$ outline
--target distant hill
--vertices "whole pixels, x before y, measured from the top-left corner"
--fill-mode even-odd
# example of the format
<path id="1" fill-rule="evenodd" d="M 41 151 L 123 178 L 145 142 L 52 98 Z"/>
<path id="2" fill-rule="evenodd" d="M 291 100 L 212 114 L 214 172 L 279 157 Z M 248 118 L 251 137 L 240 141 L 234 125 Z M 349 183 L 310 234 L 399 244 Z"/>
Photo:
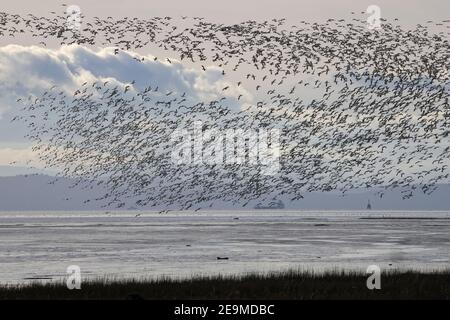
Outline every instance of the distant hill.
<path id="1" fill-rule="evenodd" d="M 101 195 L 101 190 L 89 190 L 80 188 L 72 189 L 73 181 L 66 179 L 61 179 L 52 185 L 51 183 L 56 178 L 45 175 L 21 175 L 17 176 L 0 177 L 0 211 L 57 210 L 92 210 L 101 209 L 102 203 L 83 203 L 85 200 L 97 197 Z"/>
<path id="2" fill-rule="evenodd" d="M 70 188 L 73 183 L 70 179 L 62 179 L 51 185 L 54 178 L 46 175 L 19 175 L 17 176 L 0 177 L 0 211 L 57 210 L 106 210 L 103 206 L 105 202 L 96 201 L 84 203 L 85 200 L 99 197 L 105 193 L 102 189 L 84 189 L 80 187 Z M 418 193 L 413 198 L 403 200 L 399 192 L 388 192 L 381 198 L 373 192 L 363 191 L 350 193 L 343 197 L 336 193 L 308 193 L 304 195 L 305 198 L 295 202 L 289 202 L 288 199 L 283 199 L 287 209 L 312 210 L 356 210 L 365 209 L 369 198 L 374 210 L 450 210 L 450 185 L 442 185 L 430 196 Z M 227 203 L 219 203 L 212 209 L 242 209 L 239 207 L 232 207 Z M 123 209 L 134 209 L 133 203 L 129 203 Z M 252 209 L 256 202 L 245 209 Z M 164 208 L 151 208 L 155 210 Z"/>
<path id="3" fill-rule="evenodd" d="M 24 175 L 36 173 L 41 174 L 54 174 L 56 173 L 46 170 L 40 170 L 33 168 L 16 166 L 0 165 L 0 177 L 23 175 Z"/>
<path id="4" fill-rule="evenodd" d="M 288 208 L 293 206 L 297 209 L 306 210 L 357 210 L 366 209 L 369 199 L 373 210 L 450 210 L 450 185 L 440 185 L 438 189 L 430 195 L 427 195 L 417 191 L 412 198 L 406 199 L 402 199 L 401 191 L 395 190 L 386 191 L 382 198 L 377 195 L 375 191 L 354 191 L 343 196 L 336 193 L 313 193 L 305 194 L 303 199 L 293 204 L 287 206 Z"/>

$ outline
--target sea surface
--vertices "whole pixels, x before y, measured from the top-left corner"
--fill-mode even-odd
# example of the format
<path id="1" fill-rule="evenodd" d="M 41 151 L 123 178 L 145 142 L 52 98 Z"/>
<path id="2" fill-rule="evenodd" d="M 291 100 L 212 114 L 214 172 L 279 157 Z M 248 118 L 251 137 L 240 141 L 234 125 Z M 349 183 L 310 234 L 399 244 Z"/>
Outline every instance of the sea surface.
<path id="1" fill-rule="evenodd" d="M 218 211 L 191 213 L 111 212 L 0 212 L 0 284 L 25 283 L 32 281 L 60 281 L 65 279 L 67 267 L 74 264 L 80 267 L 82 279 L 95 278 L 129 278 L 188 277 L 194 275 L 229 274 L 239 274 L 297 269 L 319 272 L 332 269 L 350 269 L 364 272 L 369 265 L 378 265 L 382 270 L 399 269 L 417 269 L 422 270 L 450 268 L 450 212 L 434 211 L 421 212 L 389 211 L 325 211 L 279 211 L 260 210 L 256 211 Z"/>

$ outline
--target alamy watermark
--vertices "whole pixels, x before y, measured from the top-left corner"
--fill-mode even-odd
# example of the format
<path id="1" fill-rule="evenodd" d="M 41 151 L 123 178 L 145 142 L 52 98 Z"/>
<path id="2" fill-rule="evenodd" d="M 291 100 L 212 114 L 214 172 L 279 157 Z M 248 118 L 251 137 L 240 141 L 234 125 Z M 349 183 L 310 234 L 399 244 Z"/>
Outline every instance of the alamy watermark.
<path id="1" fill-rule="evenodd" d="M 222 130 L 214 129 L 207 129 L 203 130 L 203 123 L 200 121 L 194 121 L 192 129 L 177 129 L 171 135 L 171 142 L 174 147 L 171 156 L 173 164 L 217 165 L 226 164 L 259 165 L 261 174 L 266 175 L 274 175 L 280 171 L 280 130 L 276 129 L 265 130 L 261 129 L 255 130 L 229 129 Z"/>
<path id="2" fill-rule="evenodd" d="M 79 6 L 75 5 L 71 5 L 67 7 L 66 12 L 67 17 L 66 20 L 66 27 L 67 29 L 75 32 L 76 31 L 80 31 L 81 27 L 81 10 Z"/>
<path id="3" fill-rule="evenodd" d="M 374 30 L 381 29 L 381 9 L 379 6 L 375 5 L 371 5 L 366 9 L 366 13 L 370 14 L 370 15 L 367 19 L 367 26 L 369 30 Z"/>
<path id="4" fill-rule="evenodd" d="M 72 265 L 67 268 L 66 273 L 69 275 L 66 281 L 66 285 L 69 290 L 73 290 L 75 289 L 80 290 L 81 288 L 81 270 L 79 266 L 77 265 Z"/>
<path id="5" fill-rule="evenodd" d="M 365 273 L 370 274 L 366 282 L 366 285 L 369 290 L 372 290 L 377 289 L 377 290 L 381 289 L 381 270 L 379 266 L 375 265 L 369 265 Z"/>

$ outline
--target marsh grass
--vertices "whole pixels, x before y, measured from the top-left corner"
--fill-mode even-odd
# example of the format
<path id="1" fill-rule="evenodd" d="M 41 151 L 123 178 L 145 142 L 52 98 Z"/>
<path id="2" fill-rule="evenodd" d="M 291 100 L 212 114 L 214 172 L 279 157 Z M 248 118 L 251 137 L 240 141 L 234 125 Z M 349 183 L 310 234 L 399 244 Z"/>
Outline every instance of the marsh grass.
<path id="1" fill-rule="evenodd" d="M 81 290 L 68 290 L 64 282 L 54 283 L 33 283 L 25 285 L 18 285 L 0 286 L 0 299 L 296 299 L 436 299 L 450 299 L 450 270 L 425 272 L 409 271 L 391 271 L 381 275 L 381 290 L 369 290 L 366 286 L 367 274 L 349 271 L 333 271 L 322 273 L 316 273 L 305 271 L 292 271 L 261 274 L 249 274 L 241 276 L 194 276 L 189 279 L 172 279 L 168 278 L 148 279 L 128 279 L 106 278 L 91 280 L 83 282 Z"/>

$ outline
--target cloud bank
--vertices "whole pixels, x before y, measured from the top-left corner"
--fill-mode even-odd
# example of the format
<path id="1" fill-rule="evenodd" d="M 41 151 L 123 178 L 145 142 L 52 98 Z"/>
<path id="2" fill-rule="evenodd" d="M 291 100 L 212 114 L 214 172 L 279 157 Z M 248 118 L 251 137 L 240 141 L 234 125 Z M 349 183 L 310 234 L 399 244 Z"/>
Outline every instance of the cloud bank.
<path id="1" fill-rule="evenodd" d="M 11 129 L 10 119 L 20 113 L 21 104 L 17 100 L 23 100 L 31 96 L 40 96 L 47 90 L 55 85 L 70 95 L 84 83 L 105 82 L 123 87 L 133 82 L 135 90 L 141 90 L 147 86 L 158 87 L 161 92 L 185 93 L 189 98 L 204 100 L 212 100 L 222 96 L 235 97 L 242 95 L 240 103 L 250 102 L 252 98 L 251 94 L 242 87 L 238 87 L 224 76 L 220 68 L 212 66 L 199 70 L 187 67 L 175 59 L 157 59 L 151 55 L 141 55 L 128 51 L 116 51 L 112 48 L 93 49 L 77 45 L 63 46 L 58 49 L 50 49 L 34 46 L 8 45 L 0 48 L 0 125 L 9 131 L 17 131 L 14 136 L 23 136 L 26 132 L 23 127 L 16 125 Z M 35 160 L 35 156 L 30 147 L 23 148 L 23 146 L 5 147 L 0 148 L 0 164 L 7 165 L 11 162 L 16 161 L 22 165 L 32 162 L 39 167 Z M 3 133 L 0 142 L 8 144 L 8 138 Z M 227 91 L 223 92 L 223 87 L 230 87 Z M 239 105 L 236 100 L 234 105 Z"/>
<path id="2" fill-rule="evenodd" d="M 237 87 L 227 80 L 221 73 L 221 69 L 213 66 L 208 68 L 204 71 L 186 67 L 180 62 L 174 59 L 161 61 L 155 60 L 153 56 L 121 51 L 115 52 L 114 48 L 106 48 L 95 50 L 81 46 L 63 46 L 58 49 L 49 49 L 33 46 L 8 45 L 0 48 L 0 117 L 16 105 L 16 100 L 33 94 L 40 95 L 55 84 L 71 93 L 85 82 L 104 81 L 114 82 L 124 86 L 135 80 L 134 86 L 141 89 L 145 86 L 150 85 L 158 86 L 161 91 L 185 92 L 189 97 L 203 99 L 212 99 L 225 95 L 236 97 L 240 94 L 244 95 L 242 101 L 251 101 L 251 96 L 243 87 Z M 229 90 L 222 92 L 222 88 L 229 86 Z"/>

